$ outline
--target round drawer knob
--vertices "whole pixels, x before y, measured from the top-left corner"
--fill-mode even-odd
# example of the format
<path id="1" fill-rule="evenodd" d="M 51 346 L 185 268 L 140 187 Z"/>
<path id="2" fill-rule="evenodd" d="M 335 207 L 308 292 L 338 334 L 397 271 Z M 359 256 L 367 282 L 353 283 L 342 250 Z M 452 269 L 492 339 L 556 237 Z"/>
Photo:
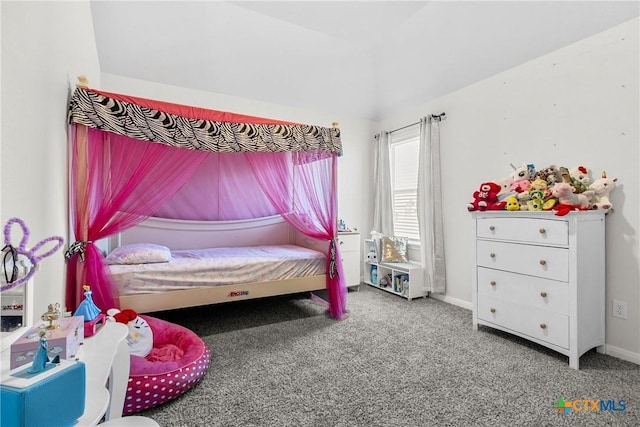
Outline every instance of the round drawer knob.
<path id="1" fill-rule="evenodd" d="M 546 265 L 546 260 L 542 259 L 540 261 L 541 266 L 542 265 Z"/>
<path id="2" fill-rule="evenodd" d="M 547 293 L 544 291 L 543 290 L 540 294 L 542 298 L 543 296 L 543 298 L 547 297 Z"/>
<path id="3" fill-rule="evenodd" d="M 491 313 L 495 313 L 496 311 L 496 309 L 495 308 L 491 308 L 490 311 Z"/>
<path id="4" fill-rule="evenodd" d="M 495 258 L 496 254 L 495 256 L 495 253 L 490 253 L 490 257 L 493 258 Z"/>
<path id="5" fill-rule="evenodd" d="M 547 325 L 545 323 L 541 323 L 540 326 L 541 329 L 546 329 Z"/>
<path id="6" fill-rule="evenodd" d="M 544 228 L 540 228 L 539 231 L 542 235 L 543 234 L 547 232 L 546 231 Z"/>
<path id="7" fill-rule="evenodd" d="M 495 226 L 491 226 L 489 227 L 490 231 L 494 231 L 495 230 Z"/>
<path id="8" fill-rule="evenodd" d="M 495 286 L 496 285 L 496 281 L 492 280 L 490 283 L 491 286 Z"/>

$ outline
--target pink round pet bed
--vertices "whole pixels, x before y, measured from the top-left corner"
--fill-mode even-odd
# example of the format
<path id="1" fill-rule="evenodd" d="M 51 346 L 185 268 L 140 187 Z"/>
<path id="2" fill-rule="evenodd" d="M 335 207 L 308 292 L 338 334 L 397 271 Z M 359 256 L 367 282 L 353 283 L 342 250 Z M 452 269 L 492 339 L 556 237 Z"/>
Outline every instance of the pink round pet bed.
<path id="1" fill-rule="evenodd" d="M 192 331 L 182 326 L 149 316 L 141 315 L 153 332 L 153 347 L 150 353 L 145 357 L 131 355 L 130 373 L 123 412 L 124 415 L 135 413 L 158 405 L 175 398 L 187 391 L 200 381 L 209 367 L 210 359 L 210 353 L 204 341 Z"/>

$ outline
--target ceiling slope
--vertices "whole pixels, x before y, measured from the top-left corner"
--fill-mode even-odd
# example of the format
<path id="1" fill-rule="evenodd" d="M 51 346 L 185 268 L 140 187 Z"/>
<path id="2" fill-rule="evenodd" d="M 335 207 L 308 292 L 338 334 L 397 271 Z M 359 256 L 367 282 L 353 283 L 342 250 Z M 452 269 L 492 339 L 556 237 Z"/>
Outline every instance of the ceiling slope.
<path id="1" fill-rule="evenodd" d="M 640 4 L 636 1 L 494 1 L 351 1 L 104 1 L 92 0 L 91 5 L 98 53 L 102 72 L 171 85 L 371 120 L 380 120 L 405 107 L 425 102 L 461 88 L 634 18 L 640 14 Z"/>

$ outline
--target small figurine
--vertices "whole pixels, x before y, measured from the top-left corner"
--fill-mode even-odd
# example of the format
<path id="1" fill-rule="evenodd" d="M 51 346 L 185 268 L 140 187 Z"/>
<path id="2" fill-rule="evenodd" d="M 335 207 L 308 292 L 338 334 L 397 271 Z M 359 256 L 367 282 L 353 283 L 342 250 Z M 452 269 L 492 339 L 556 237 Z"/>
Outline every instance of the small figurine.
<path id="1" fill-rule="evenodd" d="M 83 286 L 85 298 L 79 305 L 74 314 L 74 316 L 84 316 L 84 338 L 93 336 L 104 323 L 106 317 L 96 305 L 93 300 L 92 296 L 92 292 L 89 285 L 85 284 Z"/>
<path id="2" fill-rule="evenodd" d="M 94 303 L 92 297 L 92 292 L 88 284 L 83 285 L 85 299 L 80 303 L 73 316 L 83 316 L 85 322 L 89 322 L 94 320 L 100 315 L 101 311 Z"/>
<path id="3" fill-rule="evenodd" d="M 60 304 L 56 303 L 54 304 L 48 304 L 48 311 L 43 314 L 41 318 L 45 321 L 49 321 L 49 325 L 48 325 L 43 328 L 48 330 L 58 328 L 60 325 L 52 323 L 61 317 Z"/>
<path id="4" fill-rule="evenodd" d="M 48 342 L 46 336 L 46 330 L 44 329 L 39 332 L 40 342 L 37 350 L 34 357 L 33 362 L 31 367 L 27 369 L 27 372 L 31 374 L 42 372 L 46 369 L 46 365 L 48 361 Z"/>

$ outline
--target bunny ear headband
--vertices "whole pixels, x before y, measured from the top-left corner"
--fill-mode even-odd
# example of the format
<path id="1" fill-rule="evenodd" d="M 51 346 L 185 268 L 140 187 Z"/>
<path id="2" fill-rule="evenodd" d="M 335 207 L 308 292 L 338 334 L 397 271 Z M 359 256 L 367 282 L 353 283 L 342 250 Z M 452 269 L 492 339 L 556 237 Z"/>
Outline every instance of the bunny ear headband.
<path id="1" fill-rule="evenodd" d="M 51 255 L 61 248 L 64 242 L 63 238 L 58 236 L 51 236 L 39 242 L 30 249 L 26 248 L 29 236 L 29 231 L 24 221 L 18 218 L 12 218 L 7 221 L 4 230 L 5 245 L 2 251 L 4 253 L 2 266 L 5 275 L 6 283 L 0 286 L 0 292 L 6 291 L 18 286 L 28 281 L 34 274 L 37 263 L 42 259 Z M 30 261 L 31 265 L 27 274 L 17 280 L 18 258 L 19 254 L 24 255 Z M 11 229 L 14 224 L 18 224 L 22 230 L 22 237 L 17 248 L 11 244 Z M 50 242 L 54 242 L 52 247 L 49 250 L 42 252 L 41 249 Z M 10 268 L 14 269 L 12 274 L 7 270 Z M 8 260 L 11 256 L 12 260 Z"/>

